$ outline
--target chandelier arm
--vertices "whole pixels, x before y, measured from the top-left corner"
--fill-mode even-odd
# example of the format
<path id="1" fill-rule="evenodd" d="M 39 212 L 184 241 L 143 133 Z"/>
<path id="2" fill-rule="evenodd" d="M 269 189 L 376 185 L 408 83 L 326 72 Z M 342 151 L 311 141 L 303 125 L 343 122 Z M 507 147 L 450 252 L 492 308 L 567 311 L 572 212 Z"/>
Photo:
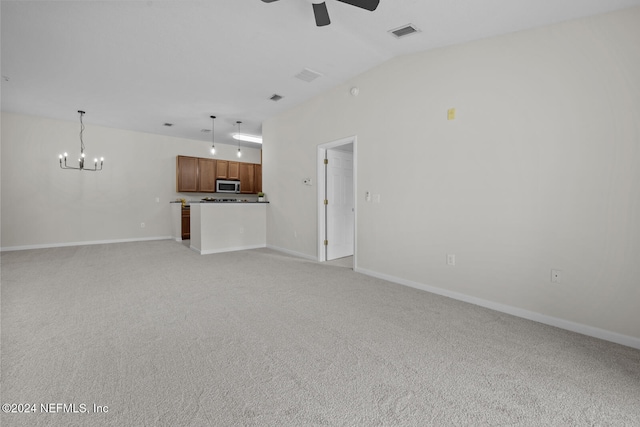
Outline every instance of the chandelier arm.
<path id="1" fill-rule="evenodd" d="M 84 170 L 86 169 L 82 169 L 78 167 L 66 166 L 66 165 L 63 167 L 61 166 L 62 169 L 66 169 L 79 170 Z"/>

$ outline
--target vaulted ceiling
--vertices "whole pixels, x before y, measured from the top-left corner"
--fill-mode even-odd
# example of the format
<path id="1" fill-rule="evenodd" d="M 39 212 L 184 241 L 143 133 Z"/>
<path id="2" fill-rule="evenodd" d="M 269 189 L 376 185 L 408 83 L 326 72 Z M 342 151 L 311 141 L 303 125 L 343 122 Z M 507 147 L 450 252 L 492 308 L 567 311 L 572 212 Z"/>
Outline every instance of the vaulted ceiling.
<path id="1" fill-rule="evenodd" d="M 65 120 L 77 120 L 77 109 L 86 110 L 85 123 L 193 139 L 210 140 L 211 115 L 216 115 L 215 139 L 217 143 L 235 143 L 231 138 L 237 120 L 243 121 L 241 132 L 260 135 L 263 121 L 394 57 L 402 55 L 639 5 L 639 0 L 381 0 L 377 10 L 369 12 L 335 0 L 325 0 L 332 24 L 322 27 L 315 26 L 311 0 L 283 0 L 267 3 L 260 0 L 168 1 L 3 1 L 1 5 L 1 30 L 2 110 Z M 389 31 L 412 23 L 420 32 L 396 39 Z M 321 75 L 310 82 L 295 77 L 306 69 Z M 283 97 L 278 102 L 270 99 L 275 93 Z"/>

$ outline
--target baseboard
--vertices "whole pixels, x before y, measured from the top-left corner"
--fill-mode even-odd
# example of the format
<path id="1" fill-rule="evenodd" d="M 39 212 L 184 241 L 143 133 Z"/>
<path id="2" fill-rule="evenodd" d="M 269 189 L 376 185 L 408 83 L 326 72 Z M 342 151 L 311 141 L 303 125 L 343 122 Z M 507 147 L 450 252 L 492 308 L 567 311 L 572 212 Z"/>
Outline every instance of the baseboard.
<path id="1" fill-rule="evenodd" d="M 439 288 L 385 274 L 362 268 L 356 267 L 353 271 L 363 274 L 421 290 L 451 298 L 487 308 L 522 318 L 597 338 L 633 348 L 640 349 L 640 339 L 590 326 L 574 322 L 511 306 L 490 301 L 460 293 Z"/>
<path id="2" fill-rule="evenodd" d="M 273 250 L 285 253 L 286 254 L 293 256 L 310 260 L 314 261 L 318 261 L 317 257 L 309 255 L 304 253 L 298 252 L 283 248 L 267 244 L 266 247 Z"/>
<path id="3" fill-rule="evenodd" d="M 254 245 L 234 247 L 226 248 L 222 249 L 212 250 L 201 251 L 191 245 L 190 248 L 191 249 L 198 253 L 202 255 L 207 255 L 211 254 L 231 252 L 245 250 L 255 249 L 267 247 L 264 243 L 259 245 Z"/>
<path id="4" fill-rule="evenodd" d="M 17 246 L 0 248 L 0 252 L 18 251 L 22 250 L 41 249 L 63 247 L 81 246 L 90 245 L 133 242 L 163 240 L 171 240 L 175 238 L 172 236 L 158 236 L 154 237 L 142 238 L 120 239 L 76 242 L 44 244 L 34 245 Z"/>

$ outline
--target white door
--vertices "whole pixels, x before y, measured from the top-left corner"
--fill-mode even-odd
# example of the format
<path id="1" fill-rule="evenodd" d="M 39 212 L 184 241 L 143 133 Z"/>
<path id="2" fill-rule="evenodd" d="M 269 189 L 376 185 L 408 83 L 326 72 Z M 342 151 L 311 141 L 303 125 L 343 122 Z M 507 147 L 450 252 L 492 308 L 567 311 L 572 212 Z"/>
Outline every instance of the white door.
<path id="1" fill-rule="evenodd" d="M 353 153 L 330 148 L 326 152 L 328 162 L 326 166 L 326 234 L 327 246 L 326 259 L 329 260 L 354 255 L 354 205 L 353 182 Z"/>

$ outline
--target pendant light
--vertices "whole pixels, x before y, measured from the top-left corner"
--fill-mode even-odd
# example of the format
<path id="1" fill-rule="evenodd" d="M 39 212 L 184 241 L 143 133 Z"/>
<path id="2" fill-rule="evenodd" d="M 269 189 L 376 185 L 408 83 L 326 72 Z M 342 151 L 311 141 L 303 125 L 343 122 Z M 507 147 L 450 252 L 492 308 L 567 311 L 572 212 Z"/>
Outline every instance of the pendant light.
<path id="1" fill-rule="evenodd" d="M 212 155 L 215 155 L 215 149 L 214 138 L 215 140 L 214 133 L 214 123 L 216 116 L 210 116 L 212 120 L 212 145 L 211 150 L 210 150 Z"/>
<path id="2" fill-rule="evenodd" d="M 237 156 L 239 159 L 242 155 L 240 147 L 240 140 L 238 140 L 238 147 Z M 240 135 L 240 124 L 242 123 L 241 121 L 237 121 L 238 129 L 237 135 Z"/>
<path id="3" fill-rule="evenodd" d="M 78 113 L 80 114 L 80 150 L 79 167 L 73 167 L 67 165 L 67 159 L 68 153 L 66 153 L 59 155 L 59 163 L 61 169 L 70 169 L 84 171 L 98 171 L 102 170 L 104 159 L 102 156 L 100 159 L 100 166 L 98 169 L 98 160 L 96 157 L 94 160 L 94 169 L 86 168 L 84 167 L 85 155 L 84 150 L 85 148 L 83 140 L 83 132 L 85 128 L 82 119 L 85 112 L 78 109 Z M 64 166 L 63 163 L 63 158 L 64 160 Z"/>

